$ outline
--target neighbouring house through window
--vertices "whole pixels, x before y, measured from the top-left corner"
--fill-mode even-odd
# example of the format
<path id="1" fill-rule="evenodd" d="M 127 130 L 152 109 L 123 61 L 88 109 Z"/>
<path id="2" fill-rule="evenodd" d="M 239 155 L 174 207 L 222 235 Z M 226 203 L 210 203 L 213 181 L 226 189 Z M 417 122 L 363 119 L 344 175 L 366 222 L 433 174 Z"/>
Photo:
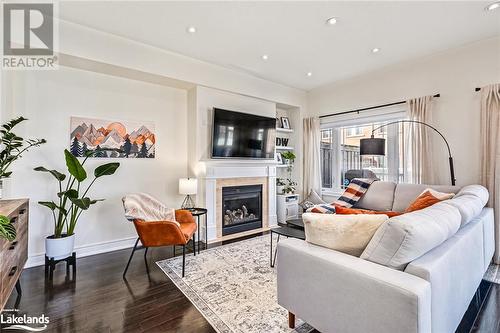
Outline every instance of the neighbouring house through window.
<path id="1" fill-rule="evenodd" d="M 322 186 L 324 192 L 335 192 L 344 188 L 349 184 L 349 179 L 361 170 L 373 174 L 378 178 L 386 181 L 403 182 L 405 177 L 404 159 L 405 155 L 404 143 L 405 129 L 403 124 L 393 124 L 375 131 L 375 137 L 386 138 L 386 156 L 359 156 L 360 139 L 371 137 L 372 130 L 389 122 L 405 119 L 406 115 L 405 111 L 399 111 L 381 115 L 374 113 L 362 118 L 358 115 L 336 120 L 334 116 L 322 121 L 321 130 L 321 154 Z"/>

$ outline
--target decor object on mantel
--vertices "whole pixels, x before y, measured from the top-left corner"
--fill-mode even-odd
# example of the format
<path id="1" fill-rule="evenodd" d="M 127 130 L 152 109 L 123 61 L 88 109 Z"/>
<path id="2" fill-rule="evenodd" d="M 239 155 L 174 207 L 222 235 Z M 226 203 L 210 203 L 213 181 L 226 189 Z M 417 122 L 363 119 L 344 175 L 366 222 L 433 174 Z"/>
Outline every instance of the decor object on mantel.
<path id="1" fill-rule="evenodd" d="M 360 139 L 360 155 L 380 155 L 385 156 L 385 138 L 375 138 L 374 135 L 375 131 L 387 126 L 395 124 L 404 123 L 413 123 L 423 125 L 428 127 L 432 129 L 439 134 L 444 141 L 446 145 L 448 151 L 449 159 L 449 164 L 451 180 L 451 184 L 454 186 L 456 182 L 454 171 L 454 167 L 453 160 L 450 147 L 444 135 L 440 132 L 434 127 L 426 123 L 418 121 L 412 120 L 401 120 L 397 121 L 394 121 L 380 126 L 372 130 L 371 138 L 365 139 Z"/>
<path id="2" fill-rule="evenodd" d="M 87 178 L 87 172 L 84 168 L 87 159 L 97 154 L 102 153 L 102 150 L 87 151 L 86 156 L 82 163 L 68 150 L 64 150 L 65 159 L 69 175 L 65 187 L 62 182 L 66 179 L 66 175 L 56 170 L 50 170 L 40 166 L 34 169 L 35 171 L 48 172 L 59 182 L 59 190 L 56 202 L 52 201 L 40 201 L 39 204 L 48 208 L 51 210 L 54 222 L 54 231 L 53 235 L 47 237 L 45 241 L 46 251 L 46 256 L 50 259 L 60 260 L 68 257 L 72 254 L 74 247 L 74 231 L 79 218 L 83 212 L 98 202 L 105 199 L 92 199 L 87 196 L 90 189 L 97 179 L 101 177 L 114 174 L 120 165 L 120 163 L 114 162 L 101 165 L 94 170 L 94 178 L 87 187 L 83 190 L 83 183 Z"/>
<path id="3" fill-rule="evenodd" d="M 13 173 L 8 170 L 11 164 L 18 159 L 22 157 L 22 154 L 31 148 L 40 146 L 42 144 L 46 143 L 46 139 L 24 139 L 12 132 L 13 128 L 20 123 L 27 120 L 27 119 L 22 116 L 11 120 L 1 126 L 0 133 L 0 186 L 0 200 L 2 197 L 3 183 L 3 179 L 8 177 Z"/>
<path id="4" fill-rule="evenodd" d="M 197 179 L 195 178 L 180 178 L 179 181 L 179 194 L 186 195 L 186 196 L 181 206 L 182 209 L 192 208 L 196 207 L 194 201 L 191 196 L 192 195 L 196 195 L 197 193 Z"/>

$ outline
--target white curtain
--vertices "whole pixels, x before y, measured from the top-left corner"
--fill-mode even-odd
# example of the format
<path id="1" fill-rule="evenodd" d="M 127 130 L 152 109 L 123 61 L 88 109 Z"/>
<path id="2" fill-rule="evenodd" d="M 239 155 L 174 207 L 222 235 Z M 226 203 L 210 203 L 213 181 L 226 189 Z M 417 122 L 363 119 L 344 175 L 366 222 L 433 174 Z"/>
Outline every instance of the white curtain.
<path id="1" fill-rule="evenodd" d="M 500 132 L 500 84 L 494 84 L 481 88 L 481 124 L 480 128 L 481 138 L 481 184 L 487 188 L 490 194 L 488 206 L 494 208 L 496 250 L 494 260 L 495 264 L 500 264 Z"/>
<path id="2" fill-rule="evenodd" d="M 418 124 L 409 124 L 407 127 L 407 132 L 404 148 L 405 178 L 405 182 L 420 184 L 435 184 L 435 173 L 433 167 L 432 158 L 431 129 L 424 125 Z M 408 119 L 423 122 L 428 124 L 432 123 L 432 104 L 433 96 L 422 97 L 411 99 L 406 102 L 407 108 Z"/>
<path id="3" fill-rule="evenodd" d="M 314 118 L 312 117 L 303 119 L 303 132 L 304 172 L 303 170 L 304 176 L 303 178 L 304 182 L 304 198 L 313 190 L 320 194 L 321 194 L 321 177 L 320 144 L 321 137 L 320 128 L 320 122 L 319 118 Z"/>

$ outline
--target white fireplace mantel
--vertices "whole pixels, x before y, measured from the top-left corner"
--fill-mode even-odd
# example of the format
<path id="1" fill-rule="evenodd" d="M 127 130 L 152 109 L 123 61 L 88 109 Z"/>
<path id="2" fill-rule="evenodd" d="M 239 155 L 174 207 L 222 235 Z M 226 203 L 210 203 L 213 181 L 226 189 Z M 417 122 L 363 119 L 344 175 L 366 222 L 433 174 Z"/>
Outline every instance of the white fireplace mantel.
<path id="1" fill-rule="evenodd" d="M 268 214 L 268 221 L 270 227 L 277 225 L 276 206 L 276 163 L 236 163 L 238 164 L 216 162 L 214 163 L 207 163 L 205 171 L 204 184 L 205 182 L 205 206 L 208 210 L 207 215 L 207 232 L 208 242 L 212 242 L 217 240 L 216 218 L 217 196 L 216 190 L 217 184 L 217 179 L 240 178 L 245 178 L 264 177 L 268 179 L 268 186 L 267 190 L 268 194 L 268 212 L 263 212 L 263 214 Z"/>

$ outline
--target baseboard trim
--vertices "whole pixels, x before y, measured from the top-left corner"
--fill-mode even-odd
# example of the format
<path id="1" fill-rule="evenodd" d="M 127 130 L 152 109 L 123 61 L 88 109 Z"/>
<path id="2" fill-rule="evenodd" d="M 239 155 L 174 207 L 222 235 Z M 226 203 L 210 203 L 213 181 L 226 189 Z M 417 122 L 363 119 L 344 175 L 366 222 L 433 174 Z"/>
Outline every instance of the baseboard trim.
<path id="1" fill-rule="evenodd" d="M 114 251 L 133 247 L 137 237 L 130 237 L 116 240 L 97 243 L 75 247 L 75 251 L 78 259 L 79 258 Z M 45 264 L 45 253 L 40 253 L 38 254 L 30 255 L 25 265 L 25 268 L 40 266 Z"/>

